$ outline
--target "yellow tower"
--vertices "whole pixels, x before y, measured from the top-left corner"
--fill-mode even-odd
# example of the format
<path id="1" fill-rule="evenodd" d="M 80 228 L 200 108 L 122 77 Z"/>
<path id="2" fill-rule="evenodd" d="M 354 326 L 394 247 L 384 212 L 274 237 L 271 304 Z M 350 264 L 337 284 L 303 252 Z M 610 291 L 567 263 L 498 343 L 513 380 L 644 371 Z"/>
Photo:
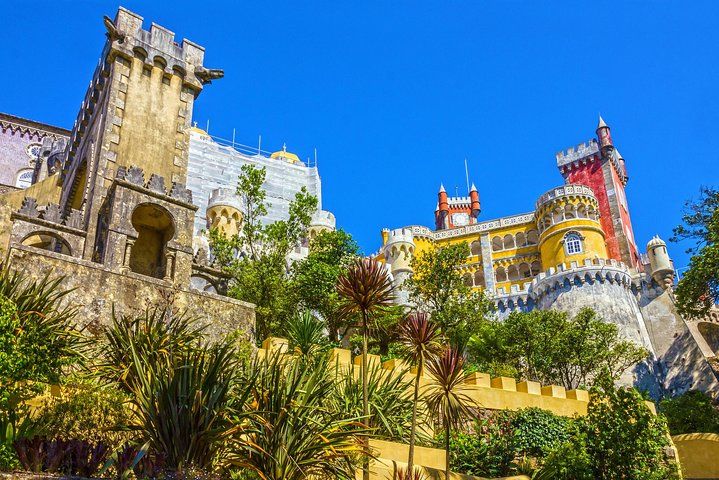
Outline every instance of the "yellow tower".
<path id="1" fill-rule="evenodd" d="M 536 205 L 535 218 L 539 233 L 539 247 L 542 264 L 545 268 L 554 267 L 561 264 L 571 267 L 572 262 L 582 264 L 585 259 L 608 258 L 604 233 L 599 222 L 599 206 L 592 190 L 585 185 L 566 185 L 552 189 L 540 197 Z"/>
<path id="2" fill-rule="evenodd" d="M 216 228 L 229 237 L 237 234 L 240 228 L 242 219 L 241 206 L 241 202 L 232 189 L 221 189 L 212 190 L 206 211 L 207 224 L 208 228 Z"/>

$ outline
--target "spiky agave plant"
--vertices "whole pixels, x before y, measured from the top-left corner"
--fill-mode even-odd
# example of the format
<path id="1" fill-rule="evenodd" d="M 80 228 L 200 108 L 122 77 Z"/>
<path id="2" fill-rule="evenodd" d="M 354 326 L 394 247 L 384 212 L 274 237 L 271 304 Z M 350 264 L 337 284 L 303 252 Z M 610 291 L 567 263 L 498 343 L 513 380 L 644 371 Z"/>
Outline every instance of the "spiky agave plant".
<path id="1" fill-rule="evenodd" d="M 415 435 L 416 429 L 420 379 L 423 374 L 426 362 L 436 357 L 442 350 L 440 342 L 441 335 L 439 326 L 431 321 L 426 313 L 420 312 L 409 315 L 400 325 L 399 332 L 400 342 L 403 348 L 404 358 L 417 368 L 414 383 L 414 392 L 412 410 L 412 414 L 407 471 L 413 473 L 414 459 Z"/>
<path id="2" fill-rule="evenodd" d="M 274 353 L 267 360 L 255 360 L 251 368 L 252 379 L 242 381 L 252 392 L 243 410 L 251 412 L 242 419 L 238 419 L 232 438 L 228 463 L 234 466 L 254 471 L 264 480 L 299 480 L 309 478 L 328 478 L 346 480 L 355 479 L 352 458 L 363 450 L 358 437 L 366 431 L 357 419 L 350 419 L 328 405 L 334 389 L 332 378 L 328 373 L 328 360 L 320 355 L 311 362 L 288 359 Z"/>
<path id="3" fill-rule="evenodd" d="M 427 363 L 427 368 L 432 380 L 428 388 L 425 398 L 429 409 L 439 418 L 444 429 L 446 462 L 445 479 L 450 480 L 450 452 L 449 448 L 451 428 L 460 426 L 464 420 L 472 416 L 472 407 L 476 407 L 476 403 L 462 391 L 466 389 L 465 382 L 468 375 L 464 372 L 465 358 L 462 352 L 453 346 L 445 350 L 441 356 L 430 359 Z"/>
<path id="4" fill-rule="evenodd" d="M 391 279 L 386 267 L 371 258 L 359 259 L 349 267 L 345 273 L 338 278 L 337 292 L 342 302 L 340 309 L 341 315 L 348 317 L 359 316 L 361 321 L 363 342 L 362 351 L 363 417 L 369 419 L 368 390 L 367 376 L 368 372 L 367 358 L 368 350 L 368 333 L 369 323 L 373 315 L 391 305 L 394 298 Z M 367 459 L 363 466 L 363 480 L 369 480 L 369 464 Z"/>

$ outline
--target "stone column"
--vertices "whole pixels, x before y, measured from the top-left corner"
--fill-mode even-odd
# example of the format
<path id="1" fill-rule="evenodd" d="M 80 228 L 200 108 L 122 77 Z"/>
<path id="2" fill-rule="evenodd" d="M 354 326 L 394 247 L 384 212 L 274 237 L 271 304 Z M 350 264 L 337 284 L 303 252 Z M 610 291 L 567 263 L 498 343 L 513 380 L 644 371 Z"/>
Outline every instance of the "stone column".
<path id="1" fill-rule="evenodd" d="M 495 280 L 493 266 L 492 251 L 490 237 L 489 233 L 483 233 L 480 237 L 480 241 L 482 258 L 482 262 L 485 280 L 485 291 L 489 296 L 493 296 L 495 293 Z"/>
<path id="2" fill-rule="evenodd" d="M 124 250 L 122 266 L 121 265 L 120 271 L 123 275 L 130 271 L 130 260 L 132 248 L 134 247 L 135 239 L 128 237 L 126 237 L 125 247 Z"/>
<path id="3" fill-rule="evenodd" d="M 165 255 L 166 262 L 166 266 L 165 275 L 163 279 L 165 281 L 171 282 L 174 277 L 175 261 L 175 256 L 174 251 L 166 250 Z"/>

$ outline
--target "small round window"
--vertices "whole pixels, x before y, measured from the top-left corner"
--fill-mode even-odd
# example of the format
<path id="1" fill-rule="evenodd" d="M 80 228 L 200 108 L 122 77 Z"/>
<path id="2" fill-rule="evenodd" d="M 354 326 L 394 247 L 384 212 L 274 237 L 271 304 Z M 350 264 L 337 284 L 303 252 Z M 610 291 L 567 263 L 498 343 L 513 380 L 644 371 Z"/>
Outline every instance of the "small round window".
<path id="1" fill-rule="evenodd" d="M 570 232 L 565 236 L 564 241 L 565 251 L 567 255 L 573 255 L 577 254 L 582 253 L 583 250 L 582 239 L 578 233 L 574 232 Z"/>

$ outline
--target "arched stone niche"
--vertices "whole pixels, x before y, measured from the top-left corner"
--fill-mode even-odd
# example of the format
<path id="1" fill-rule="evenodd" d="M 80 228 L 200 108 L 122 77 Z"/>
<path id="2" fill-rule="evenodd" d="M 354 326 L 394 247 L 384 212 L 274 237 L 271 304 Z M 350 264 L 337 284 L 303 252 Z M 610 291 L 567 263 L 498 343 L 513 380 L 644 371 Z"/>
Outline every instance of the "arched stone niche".
<path id="1" fill-rule="evenodd" d="M 171 277 L 172 273 L 167 271 L 169 254 L 167 250 L 167 243 L 174 237 L 176 229 L 174 219 L 168 210 L 156 204 L 146 203 L 137 206 L 132 214 L 131 221 L 133 227 L 137 233 L 137 237 L 132 243 L 129 264 L 130 270 L 136 273 L 157 278 Z"/>

